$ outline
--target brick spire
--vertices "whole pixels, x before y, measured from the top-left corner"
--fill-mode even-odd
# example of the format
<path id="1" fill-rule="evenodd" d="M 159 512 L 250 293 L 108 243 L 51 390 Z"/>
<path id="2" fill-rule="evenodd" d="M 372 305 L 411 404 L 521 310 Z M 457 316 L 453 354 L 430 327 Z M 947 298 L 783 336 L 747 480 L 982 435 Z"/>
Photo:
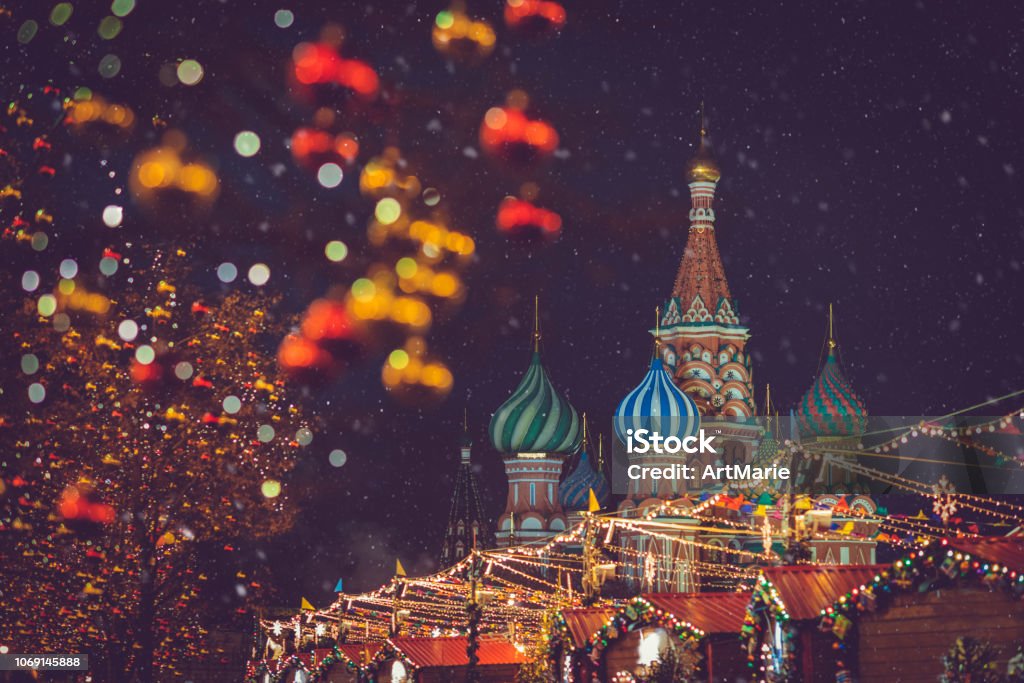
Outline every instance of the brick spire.
<path id="1" fill-rule="evenodd" d="M 703 415 L 751 416 L 755 412 L 750 361 L 745 346 L 749 336 L 747 328 L 740 324 L 737 304 L 730 291 L 715 236 L 714 195 L 721 172 L 710 151 L 702 106 L 699 150 L 686 169 L 691 198 L 687 241 L 670 299 L 665 306 L 661 320 L 662 360 L 670 367 L 674 382 L 694 399 Z"/>
<path id="2" fill-rule="evenodd" d="M 738 324 L 735 313 L 735 304 L 732 300 L 715 237 L 715 215 L 713 205 L 716 187 L 721 174 L 711 152 L 703 117 L 703 106 L 699 150 L 687 167 L 691 199 L 688 239 L 672 292 L 684 309 L 679 313 L 689 322 L 716 322 L 720 324 Z M 724 300 L 727 309 L 719 311 Z"/>

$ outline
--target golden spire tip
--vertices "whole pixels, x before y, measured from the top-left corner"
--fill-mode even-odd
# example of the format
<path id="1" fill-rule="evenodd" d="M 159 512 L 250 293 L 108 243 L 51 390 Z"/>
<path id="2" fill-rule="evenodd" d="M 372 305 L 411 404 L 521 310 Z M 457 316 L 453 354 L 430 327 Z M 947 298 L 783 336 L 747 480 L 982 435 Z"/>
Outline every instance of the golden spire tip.
<path id="1" fill-rule="evenodd" d="M 833 305 L 831 302 L 829 305 L 829 323 L 828 344 L 830 349 L 834 349 L 837 345 L 834 338 L 833 323 Z"/>

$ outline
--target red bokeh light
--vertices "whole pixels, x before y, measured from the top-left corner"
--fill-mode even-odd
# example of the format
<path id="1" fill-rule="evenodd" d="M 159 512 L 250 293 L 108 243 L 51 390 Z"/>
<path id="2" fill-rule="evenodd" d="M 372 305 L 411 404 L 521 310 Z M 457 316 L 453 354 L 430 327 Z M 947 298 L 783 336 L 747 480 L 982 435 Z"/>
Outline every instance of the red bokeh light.
<path id="1" fill-rule="evenodd" d="M 303 127 L 295 130 L 291 139 L 291 149 L 293 157 L 297 163 L 308 167 L 315 168 L 327 162 L 342 162 L 349 166 L 357 159 L 359 151 L 359 144 L 354 138 L 346 134 L 333 135 L 325 131 L 312 128 Z"/>
<path id="2" fill-rule="evenodd" d="M 77 486 L 72 485 L 65 489 L 58 503 L 58 512 L 65 520 L 79 520 L 102 524 L 108 524 L 114 521 L 115 515 L 114 508 L 109 505 L 96 501 L 94 496 L 89 492 L 83 491 Z"/>
<path id="3" fill-rule="evenodd" d="M 548 156 L 557 148 L 559 137 L 554 128 L 545 121 L 529 119 L 522 110 L 510 107 L 489 109 L 481 126 L 480 133 L 481 146 L 490 154 L 512 161 L 529 161 Z"/>
<path id="4" fill-rule="evenodd" d="M 512 29 L 531 28 L 542 30 L 559 30 L 564 27 L 567 18 L 565 9 L 560 3 L 549 0 L 511 0 L 506 3 L 504 14 L 506 24 Z"/>
<path id="5" fill-rule="evenodd" d="M 286 372 L 297 372 L 313 370 L 328 370 L 332 368 L 333 362 L 330 354 L 322 348 L 315 342 L 298 335 L 287 335 L 281 344 L 278 353 L 278 362 Z"/>
<path id="6" fill-rule="evenodd" d="M 508 197 L 500 203 L 496 220 L 497 226 L 503 233 L 516 236 L 551 239 L 555 237 L 560 233 L 562 225 L 562 219 L 557 213 L 534 205 L 527 201 L 512 197 Z"/>
<path id="7" fill-rule="evenodd" d="M 332 46 L 322 43 L 302 43 L 295 48 L 293 58 L 295 78 L 301 83 L 308 85 L 333 83 L 348 88 L 363 98 L 370 99 L 376 96 L 379 88 L 379 79 L 375 70 L 363 61 L 343 58 Z"/>
<path id="8" fill-rule="evenodd" d="M 308 340 L 315 342 L 351 340 L 355 335 L 355 327 L 343 302 L 329 299 L 319 299 L 310 304 L 301 326 L 302 335 Z"/>

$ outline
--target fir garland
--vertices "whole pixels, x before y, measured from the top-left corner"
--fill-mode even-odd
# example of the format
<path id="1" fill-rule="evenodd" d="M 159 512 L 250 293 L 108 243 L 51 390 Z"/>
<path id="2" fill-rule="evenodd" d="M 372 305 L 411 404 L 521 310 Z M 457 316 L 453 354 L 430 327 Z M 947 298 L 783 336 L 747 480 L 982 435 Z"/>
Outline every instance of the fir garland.
<path id="1" fill-rule="evenodd" d="M 635 598 L 617 613 L 593 635 L 587 645 L 587 651 L 592 661 L 596 664 L 611 641 L 638 628 L 652 625 L 661 626 L 677 637 L 679 641 L 700 640 L 705 636 L 704 632 L 688 622 L 679 619 L 669 612 L 659 609 L 643 598 Z"/>
<path id="2" fill-rule="evenodd" d="M 782 633 L 782 651 L 777 662 L 772 665 L 766 664 L 764 668 L 764 680 L 779 681 L 790 681 L 796 678 L 796 631 L 790 623 L 790 617 L 775 587 L 763 574 L 753 589 L 752 597 L 746 611 L 740 637 L 747 655 L 747 667 L 753 670 L 758 668 L 758 660 L 765 660 L 761 649 L 766 637 L 772 639 L 772 634 L 764 628 L 773 620 L 780 626 Z"/>

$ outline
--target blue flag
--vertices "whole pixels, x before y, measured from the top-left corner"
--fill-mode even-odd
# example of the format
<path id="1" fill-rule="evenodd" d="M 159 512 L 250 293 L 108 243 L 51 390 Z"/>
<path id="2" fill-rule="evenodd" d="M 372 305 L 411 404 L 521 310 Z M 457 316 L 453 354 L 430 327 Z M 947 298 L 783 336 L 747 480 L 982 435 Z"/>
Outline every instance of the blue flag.
<path id="1" fill-rule="evenodd" d="M 343 592 L 343 579 L 339 578 L 336 585 L 334 589 L 334 592 L 339 593 Z"/>

